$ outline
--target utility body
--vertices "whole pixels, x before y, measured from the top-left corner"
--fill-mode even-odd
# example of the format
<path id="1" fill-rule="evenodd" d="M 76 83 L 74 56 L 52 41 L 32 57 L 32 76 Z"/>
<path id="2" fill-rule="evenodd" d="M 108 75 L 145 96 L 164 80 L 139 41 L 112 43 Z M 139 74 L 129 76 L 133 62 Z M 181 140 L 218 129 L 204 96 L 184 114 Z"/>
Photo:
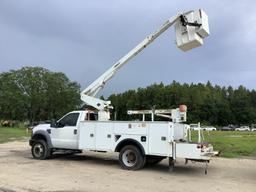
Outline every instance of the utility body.
<path id="1" fill-rule="evenodd" d="M 206 14 L 201 10 L 187 12 L 182 14 L 178 14 L 167 21 L 155 32 L 147 37 L 86 88 L 81 93 L 81 99 L 88 105 L 96 109 L 94 110 L 73 111 L 67 114 L 57 121 L 50 124 L 44 124 L 34 127 L 30 141 L 31 149 L 33 157 L 37 159 L 47 159 L 55 152 L 60 150 L 74 152 L 90 151 L 103 152 L 119 152 L 119 161 L 122 168 L 130 170 L 140 169 L 147 163 L 151 164 L 160 162 L 163 158 L 169 158 L 169 166 L 173 167 L 176 158 L 183 158 L 188 160 L 204 162 L 208 162 L 215 153 L 211 144 L 200 142 L 191 142 L 189 126 L 185 124 L 187 110 L 186 106 L 182 105 L 178 108 L 174 109 L 146 110 L 128 111 L 128 115 L 142 115 L 142 121 L 111 121 L 110 116 L 111 102 L 102 100 L 96 97 L 97 94 L 122 66 L 144 49 L 165 31 L 173 25 L 175 25 L 176 39 L 177 46 L 184 51 L 197 47 L 203 44 L 203 39 L 209 35 L 208 18 Z M 166 121 L 154 121 L 154 116 L 159 116 L 169 119 Z M 145 115 L 151 114 L 151 121 L 145 121 Z"/>
<path id="2" fill-rule="evenodd" d="M 69 113 L 54 124 L 44 124 L 36 126 L 33 130 L 33 135 L 30 143 L 32 146 L 32 153 L 35 158 L 41 159 L 45 159 L 51 156 L 55 151 L 62 150 L 67 150 L 73 152 L 80 152 L 80 150 L 102 152 L 120 152 L 120 162 L 125 169 L 138 169 L 143 167 L 146 162 L 157 162 L 167 157 L 173 160 L 177 158 L 185 158 L 186 160 L 201 161 L 209 161 L 210 157 L 214 155 L 213 146 L 207 143 L 199 143 L 189 141 L 188 125 L 178 122 L 176 123 L 168 121 L 97 121 L 97 114 L 93 111 L 86 110 L 82 111 L 74 111 Z M 130 152 L 130 157 L 126 157 L 122 149 L 128 146 L 133 146 L 137 148 L 141 156 L 141 162 L 137 162 L 138 158 Z M 180 108 L 174 110 L 179 112 Z M 41 145 L 42 140 L 46 141 Z M 136 162 L 141 165 L 140 166 L 136 165 Z"/>

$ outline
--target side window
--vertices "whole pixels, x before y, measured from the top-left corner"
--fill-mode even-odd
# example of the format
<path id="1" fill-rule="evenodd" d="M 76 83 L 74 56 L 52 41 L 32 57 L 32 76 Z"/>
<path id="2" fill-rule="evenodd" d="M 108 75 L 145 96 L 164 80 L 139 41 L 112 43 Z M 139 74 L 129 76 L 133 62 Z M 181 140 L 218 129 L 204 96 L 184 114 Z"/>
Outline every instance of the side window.
<path id="1" fill-rule="evenodd" d="M 69 126 L 76 126 L 77 121 L 79 116 L 79 113 L 73 113 L 69 114 L 59 121 L 58 123 L 60 127 Z"/>
<path id="2" fill-rule="evenodd" d="M 85 117 L 85 121 L 94 121 L 98 119 L 98 118 L 97 114 L 93 113 L 87 113 Z"/>

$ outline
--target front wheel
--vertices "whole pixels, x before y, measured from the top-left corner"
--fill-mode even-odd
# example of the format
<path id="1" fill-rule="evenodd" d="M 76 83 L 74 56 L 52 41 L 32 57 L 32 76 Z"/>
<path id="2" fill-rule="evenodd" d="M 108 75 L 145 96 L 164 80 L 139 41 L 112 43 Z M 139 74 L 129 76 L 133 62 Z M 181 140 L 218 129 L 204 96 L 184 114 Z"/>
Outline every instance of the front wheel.
<path id="1" fill-rule="evenodd" d="M 128 146 L 123 147 L 120 152 L 119 157 L 119 161 L 122 168 L 128 170 L 137 170 L 143 168 L 143 167 L 145 164 L 145 156 L 143 155 L 142 154 L 138 147 L 137 147 L 133 145 L 126 145 Z"/>
<path id="2" fill-rule="evenodd" d="M 32 154 L 33 158 L 43 160 L 49 158 L 51 153 L 50 149 L 48 149 L 48 147 L 45 141 L 43 140 L 38 140 L 34 142 L 31 149 Z"/>

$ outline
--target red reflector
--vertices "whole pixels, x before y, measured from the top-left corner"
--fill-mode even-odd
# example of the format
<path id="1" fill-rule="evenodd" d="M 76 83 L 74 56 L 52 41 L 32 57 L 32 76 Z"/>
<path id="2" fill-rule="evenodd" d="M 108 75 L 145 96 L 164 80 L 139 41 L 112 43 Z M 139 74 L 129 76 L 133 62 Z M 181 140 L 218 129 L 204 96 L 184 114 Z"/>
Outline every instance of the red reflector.
<path id="1" fill-rule="evenodd" d="M 179 107 L 179 111 L 182 112 L 186 112 L 187 110 L 187 106 L 185 105 L 180 105 Z"/>

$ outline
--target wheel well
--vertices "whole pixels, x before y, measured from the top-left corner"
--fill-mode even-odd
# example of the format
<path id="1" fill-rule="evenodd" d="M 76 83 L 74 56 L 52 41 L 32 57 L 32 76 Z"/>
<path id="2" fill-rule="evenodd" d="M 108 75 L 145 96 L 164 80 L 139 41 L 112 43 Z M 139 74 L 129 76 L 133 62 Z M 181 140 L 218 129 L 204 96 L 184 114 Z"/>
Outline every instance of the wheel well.
<path id="1" fill-rule="evenodd" d="M 122 148 L 128 145 L 133 145 L 137 147 L 138 147 L 138 148 L 141 152 L 144 156 L 145 155 L 145 151 L 143 147 L 138 141 L 131 139 L 126 139 L 122 141 L 116 146 L 115 151 L 116 152 L 120 152 Z"/>
<path id="2" fill-rule="evenodd" d="M 45 140 L 43 141 L 47 142 L 47 140 L 45 136 L 41 134 L 35 134 L 37 135 L 33 135 L 32 139 L 35 140 Z"/>

